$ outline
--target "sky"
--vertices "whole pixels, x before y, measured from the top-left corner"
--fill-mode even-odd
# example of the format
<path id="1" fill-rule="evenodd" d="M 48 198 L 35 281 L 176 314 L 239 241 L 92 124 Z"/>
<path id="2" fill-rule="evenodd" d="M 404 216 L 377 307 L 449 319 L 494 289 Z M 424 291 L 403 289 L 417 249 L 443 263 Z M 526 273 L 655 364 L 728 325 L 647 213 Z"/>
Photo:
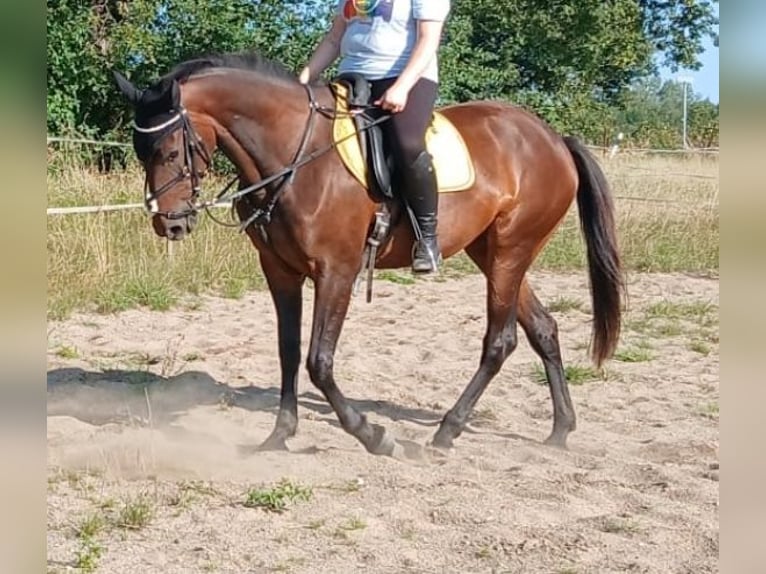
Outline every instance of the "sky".
<path id="1" fill-rule="evenodd" d="M 714 45 L 712 39 L 709 38 L 703 43 L 704 53 L 700 55 L 700 59 L 702 66 L 700 70 L 684 70 L 674 73 L 667 69 L 661 69 L 660 74 L 663 79 L 676 79 L 680 76 L 689 76 L 692 80 L 692 88 L 695 94 L 714 103 L 719 103 L 719 48 Z M 719 6 L 715 3 L 714 8 L 717 17 L 719 14 Z"/>

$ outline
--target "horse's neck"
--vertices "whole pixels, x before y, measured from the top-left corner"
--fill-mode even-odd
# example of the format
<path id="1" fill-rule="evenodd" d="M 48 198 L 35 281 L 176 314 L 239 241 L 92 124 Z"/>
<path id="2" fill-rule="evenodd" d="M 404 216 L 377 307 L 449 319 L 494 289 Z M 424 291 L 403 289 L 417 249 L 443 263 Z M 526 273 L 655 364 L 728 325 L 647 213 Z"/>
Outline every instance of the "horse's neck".
<path id="1" fill-rule="evenodd" d="M 207 107 L 209 112 L 233 140 L 227 144 L 237 146 L 247 154 L 262 176 L 267 176 L 290 164 L 299 145 L 307 121 L 309 108 L 307 94 L 299 84 L 291 84 L 285 81 L 245 72 L 204 78 L 209 99 Z M 241 152 L 238 160 L 230 157 L 237 164 L 241 159 Z"/>

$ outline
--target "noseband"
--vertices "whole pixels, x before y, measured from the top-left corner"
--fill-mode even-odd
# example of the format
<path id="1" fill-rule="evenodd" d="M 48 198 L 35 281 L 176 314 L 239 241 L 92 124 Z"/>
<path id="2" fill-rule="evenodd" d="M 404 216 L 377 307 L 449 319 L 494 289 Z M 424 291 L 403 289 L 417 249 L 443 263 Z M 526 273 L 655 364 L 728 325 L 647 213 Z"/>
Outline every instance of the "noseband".
<path id="1" fill-rule="evenodd" d="M 200 207 L 197 200 L 201 192 L 201 180 L 210 164 L 211 159 L 204 142 L 195 131 L 190 121 L 187 111 L 183 106 L 179 106 L 173 116 L 164 123 L 147 128 L 141 127 L 134 123 L 133 128 L 136 132 L 148 135 L 155 134 L 172 127 L 169 131 L 161 136 L 159 141 L 182 129 L 184 157 L 183 168 L 176 176 L 153 192 L 149 189 L 148 173 L 145 180 L 145 204 L 148 211 L 153 214 L 158 214 L 170 219 L 182 219 L 197 213 Z M 158 208 L 158 200 L 161 195 L 178 183 L 187 179 L 191 179 L 192 195 L 187 201 L 188 208 L 181 211 L 175 211 L 161 212 Z M 205 170 L 200 173 L 194 168 L 194 157 L 196 153 L 205 164 Z"/>

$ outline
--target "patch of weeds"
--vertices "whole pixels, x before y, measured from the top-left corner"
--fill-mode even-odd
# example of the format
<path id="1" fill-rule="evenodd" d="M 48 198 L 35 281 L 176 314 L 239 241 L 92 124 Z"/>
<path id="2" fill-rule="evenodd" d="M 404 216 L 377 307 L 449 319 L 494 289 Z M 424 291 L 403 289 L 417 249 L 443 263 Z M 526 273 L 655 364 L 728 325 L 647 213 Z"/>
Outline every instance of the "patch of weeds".
<path id="1" fill-rule="evenodd" d="M 248 288 L 248 279 L 237 277 L 230 277 L 224 284 L 221 290 L 221 293 L 223 297 L 237 300 L 243 298 Z"/>
<path id="2" fill-rule="evenodd" d="M 548 311 L 553 312 L 559 312 L 563 313 L 574 310 L 581 310 L 584 304 L 579 300 L 564 296 L 560 296 L 547 304 Z"/>
<path id="3" fill-rule="evenodd" d="M 391 270 L 382 270 L 377 273 L 377 279 L 397 284 L 408 285 L 413 285 L 416 281 L 413 276 Z"/>
<path id="4" fill-rule="evenodd" d="M 103 552 L 102 546 L 96 541 L 89 537 L 84 537 L 80 539 L 80 544 L 75 557 L 75 566 L 83 573 L 90 573 L 95 572 L 98 566 L 98 562 Z"/>
<path id="5" fill-rule="evenodd" d="M 701 340 L 695 339 L 690 342 L 688 346 L 689 350 L 706 356 L 710 354 L 711 350 L 710 346 L 706 342 Z"/>
<path id="6" fill-rule="evenodd" d="M 196 352 L 190 352 L 183 355 L 182 358 L 183 361 L 188 362 L 199 361 L 204 360 L 205 357 L 200 353 Z"/>
<path id="7" fill-rule="evenodd" d="M 96 310 L 101 313 L 113 313 L 140 306 L 144 306 L 156 311 L 164 311 L 170 309 L 177 301 L 177 296 L 169 286 L 148 276 L 144 278 L 135 278 L 99 291 L 96 297 Z"/>
<path id="8" fill-rule="evenodd" d="M 95 539 L 102 531 L 106 527 L 107 523 L 103 515 L 99 513 L 93 513 L 82 519 L 75 527 L 75 533 L 79 541 L 79 545 L 75 557 L 75 566 L 83 573 L 94 573 L 98 566 L 98 562 L 101 557 L 103 550 L 101 544 Z"/>
<path id="9" fill-rule="evenodd" d="M 715 306 L 708 302 L 701 301 L 685 302 L 677 302 L 668 300 L 664 300 L 653 304 L 646 308 L 646 316 L 650 318 L 656 318 L 661 317 L 679 319 L 685 319 L 694 320 L 698 322 L 704 322 L 711 313 L 716 310 Z"/>
<path id="10" fill-rule="evenodd" d="M 599 380 L 605 380 L 604 372 L 589 366 L 575 365 L 567 365 L 564 369 L 566 379 L 570 385 L 581 385 L 587 382 Z"/>
<path id="11" fill-rule="evenodd" d="M 146 495 L 140 495 L 138 497 L 126 500 L 116 520 L 116 525 L 125 529 L 138 530 L 148 525 L 154 515 L 154 507 Z"/>
<path id="12" fill-rule="evenodd" d="M 270 488 L 252 488 L 247 492 L 244 506 L 254 508 L 261 508 L 267 511 L 280 513 L 285 511 L 289 503 L 297 501 L 309 501 L 313 493 L 311 488 L 295 484 L 287 479 L 284 479 L 275 486 Z"/>
<path id="13" fill-rule="evenodd" d="M 605 371 L 600 371 L 590 366 L 576 365 L 568 365 L 564 367 L 565 378 L 569 384 L 575 386 L 598 380 L 606 380 Z M 548 384 L 546 373 L 543 367 L 536 363 L 532 376 L 535 381 L 540 384 Z"/>
<path id="14" fill-rule="evenodd" d="M 75 527 L 76 536 L 81 539 L 86 538 L 92 538 L 99 534 L 103 530 L 106 525 L 106 522 L 102 514 L 98 513 L 94 513 L 89 515 L 78 524 Z"/>
<path id="15" fill-rule="evenodd" d="M 63 345 L 56 350 L 56 356 L 63 359 L 76 359 L 80 357 L 78 350 L 74 347 Z"/>
<path id="16" fill-rule="evenodd" d="M 715 419 L 719 419 L 719 406 L 718 402 L 711 402 L 701 406 L 699 410 L 700 414 L 706 418 Z"/>
<path id="17" fill-rule="evenodd" d="M 479 548 L 474 552 L 474 556 L 479 559 L 487 559 L 492 556 L 492 552 L 489 546 L 484 545 Z"/>
<path id="18" fill-rule="evenodd" d="M 448 278 L 457 278 L 478 273 L 481 271 L 479 269 L 466 253 L 462 252 L 444 261 L 440 274 L 441 275 Z"/>
<path id="19" fill-rule="evenodd" d="M 653 360 L 653 354 L 647 349 L 636 346 L 634 347 L 626 347 L 622 349 L 619 349 L 615 352 L 614 357 L 618 361 L 630 363 L 647 362 Z"/>
<path id="20" fill-rule="evenodd" d="M 356 517 L 352 517 L 338 527 L 341 529 L 347 531 L 353 531 L 365 529 L 367 525 L 365 521 L 361 519 Z"/>
<path id="21" fill-rule="evenodd" d="M 411 541 L 415 540 L 417 535 L 417 531 L 415 527 L 411 525 L 407 525 L 400 528 L 399 533 L 400 537 L 404 540 Z"/>
<path id="22" fill-rule="evenodd" d="M 675 337 L 679 336 L 683 333 L 683 329 L 678 321 L 663 321 L 658 325 L 654 326 L 653 329 L 654 334 L 664 337 Z"/>

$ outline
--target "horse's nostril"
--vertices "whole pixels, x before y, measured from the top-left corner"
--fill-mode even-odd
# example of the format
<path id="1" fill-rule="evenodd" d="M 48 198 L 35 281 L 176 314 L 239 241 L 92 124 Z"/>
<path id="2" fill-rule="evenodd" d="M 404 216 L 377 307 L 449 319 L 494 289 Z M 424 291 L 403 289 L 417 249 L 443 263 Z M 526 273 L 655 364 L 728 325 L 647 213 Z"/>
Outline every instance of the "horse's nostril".
<path id="1" fill-rule="evenodd" d="M 185 229 L 183 225 L 175 224 L 167 228 L 167 232 L 168 236 L 172 238 L 181 236 L 185 233 Z"/>

